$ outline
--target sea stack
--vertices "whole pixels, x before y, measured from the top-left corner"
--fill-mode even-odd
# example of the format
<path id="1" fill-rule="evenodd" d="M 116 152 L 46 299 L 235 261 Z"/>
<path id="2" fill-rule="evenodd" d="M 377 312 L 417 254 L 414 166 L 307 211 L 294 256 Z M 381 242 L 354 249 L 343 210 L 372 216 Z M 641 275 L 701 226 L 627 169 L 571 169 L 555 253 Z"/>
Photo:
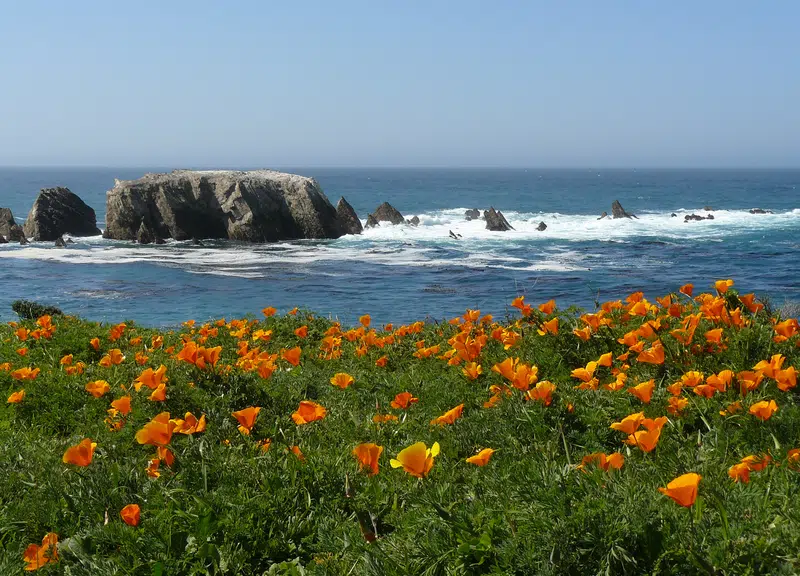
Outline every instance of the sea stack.
<path id="1" fill-rule="evenodd" d="M 314 239 L 337 238 L 349 232 L 317 182 L 313 178 L 267 170 L 247 171 L 214 170 L 204 171 L 176 170 L 170 173 L 148 174 L 135 181 L 116 181 L 114 188 L 107 193 L 106 227 L 105 236 L 111 239 L 156 241 L 167 238 L 186 240 L 197 238 L 211 238 L 258 242 L 267 242 L 295 239 Z"/>
<path id="2" fill-rule="evenodd" d="M 32 240 L 43 241 L 54 241 L 65 234 L 76 236 L 94 236 L 102 234 L 96 224 L 96 218 L 95 211 L 87 205 L 75 194 L 65 187 L 42 189 L 31 210 L 24 225 L 25 235 Z"/>

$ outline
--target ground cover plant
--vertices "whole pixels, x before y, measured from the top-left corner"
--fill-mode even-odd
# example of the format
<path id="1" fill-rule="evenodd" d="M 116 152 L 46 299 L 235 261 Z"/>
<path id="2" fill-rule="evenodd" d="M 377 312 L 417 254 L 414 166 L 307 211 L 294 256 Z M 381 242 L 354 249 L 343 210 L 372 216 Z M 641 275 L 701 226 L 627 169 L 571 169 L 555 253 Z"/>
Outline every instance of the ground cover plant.
<path id="1" fill-rule="evenodd" d="M 800 424 L 796 380 L 800 356 L 800 327 L 796 318 L 781 318 L 751 295 L 738 294 L 731 281 L 718 281 L 709 292 L 695 294 L 690 284 L 651 303 L 639 292 L 589 313 L 516 299 L 500 322 L 473 309 L 448 322 L 374 326 L 366 315 L 358 327 L 346 327 L 304 311 L 264 309 L 262 319 L 219 320 L 201 325 L 190 320 L 171 331 L 148 329 L 129 322 L 106 326 L 67 316 L 45 316 L 0 327 L 0 574 L 173 574 L 792 574 L 800 571 Z"/>

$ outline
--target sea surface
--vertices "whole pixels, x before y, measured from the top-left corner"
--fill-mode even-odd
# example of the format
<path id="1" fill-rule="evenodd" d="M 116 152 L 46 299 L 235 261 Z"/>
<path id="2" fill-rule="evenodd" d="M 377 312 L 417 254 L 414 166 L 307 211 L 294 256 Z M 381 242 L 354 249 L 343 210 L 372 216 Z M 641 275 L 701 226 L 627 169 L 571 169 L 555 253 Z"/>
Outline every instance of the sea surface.
<path id="1" fill-rule="evenodd" d="M 420 216 L 419 227 L 385 225 L 362 234 L 328 241 L 300 241 L 257 245 L 208 240 L 202 248 L 171 240 L 165 246 L 142 246 L 95 237 L 81 238 L 66 250 L 41 242 L 28 246 L 0 245 L 0 320 L 12 320 L 11 301 L 23 298 L 60 306 L 65 312 L 100 321 L 133 320 L 144 325 L 169 326 L 185 320 L 260 315 L 261 308 L 272 305 L 282 312 L 297 306 L 353 324 L 361 313 L 371 313 L 375 322 L 448 319 L 471 307 L 503 317 L 512 298 L 523 293 L 531 304 L 555 298 L 561 306 L 576 305 L 593 310 L 597 301 L 622 298 L 639 289 L 651 298 L 675 290 L 686 281 L 707 290 L 715 279 L 732 277 L 740 289 L 768 297 L 776 304 L 800 300 L 800 170 L 668 170 L 374 169 L 281 168 L 316 178 L 333 204 L 344 195 L 363 220 L 383 201 L 389 201 L 407 217 Z M 105 194 L 117 179 L 132 179 L 169 168 L 0 168 L 0 207 L 9 207 L 22 224 L 40 188 L 65 185 L 96 210 L 99 228 L 105 228 Z M 486 231 L 482 221 L 465 221 L 466 208 L 500 209 L 515 229 L 504 233 Z M 638 220 L 597 219 L 617 198 Z M 684 214 L 705 214 L 705 206 L 713 207 L 714 220 L 684 223 Z M 749 214 L 756 207 L 771 210 L 771 214 Z M 544 232 L 535 230 L 540 221 L 548 225 Z"/>

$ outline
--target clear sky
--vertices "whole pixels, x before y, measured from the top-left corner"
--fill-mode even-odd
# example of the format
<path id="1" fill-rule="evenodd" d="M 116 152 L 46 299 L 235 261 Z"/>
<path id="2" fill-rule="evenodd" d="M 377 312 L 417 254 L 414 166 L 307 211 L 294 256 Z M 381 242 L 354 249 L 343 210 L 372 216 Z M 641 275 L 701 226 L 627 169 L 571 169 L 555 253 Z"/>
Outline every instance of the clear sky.
<path id="1" fill-rule="evenodd" d="M 5 0 L 0 7 L 0 165 L 317 166 L 523 166 L 535 167 L 800 166 L 800 1 L 749 2 L 734 0 L 609 1 L 467 0 L 317 0 L 156 0 L 117 1 Z"/>

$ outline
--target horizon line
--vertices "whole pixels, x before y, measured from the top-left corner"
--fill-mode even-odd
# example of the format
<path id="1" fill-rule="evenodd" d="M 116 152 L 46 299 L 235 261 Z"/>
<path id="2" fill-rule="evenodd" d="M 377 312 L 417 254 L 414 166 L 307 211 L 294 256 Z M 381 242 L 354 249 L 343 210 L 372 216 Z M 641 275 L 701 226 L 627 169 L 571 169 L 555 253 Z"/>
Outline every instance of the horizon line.
<path id="1" fill-rule="evenodd" d="M 694 165 L 686 166 L 675 165 L 671 166 L 593 166 L 589 165 L 559 166 L 493 165 L 348 165 L 318 164 L 276 165 L 272 167 L 251 165 L 238 165 L 220 166 L 201 164 L 190 167 L 176 167 L 171 165 L 121 164 L 117 165 L 111 164 L 0 164 L 0 169 L 140 169 L 152 170 L 156 169 L 169 171 L 178 170 L 253 170 L 318 169 L 367 170 L 543 170 L 549 171 L 568 170 L 656 171 L 661 170 L 705 170 L 709 171 L 736 170 L 758 171 L 781 170 L 791 171 L 800 170 L 800 165 L 792 166 L 781 165 L 767 166 L 730 166 L 718 165 L 698 166 Z"/>

